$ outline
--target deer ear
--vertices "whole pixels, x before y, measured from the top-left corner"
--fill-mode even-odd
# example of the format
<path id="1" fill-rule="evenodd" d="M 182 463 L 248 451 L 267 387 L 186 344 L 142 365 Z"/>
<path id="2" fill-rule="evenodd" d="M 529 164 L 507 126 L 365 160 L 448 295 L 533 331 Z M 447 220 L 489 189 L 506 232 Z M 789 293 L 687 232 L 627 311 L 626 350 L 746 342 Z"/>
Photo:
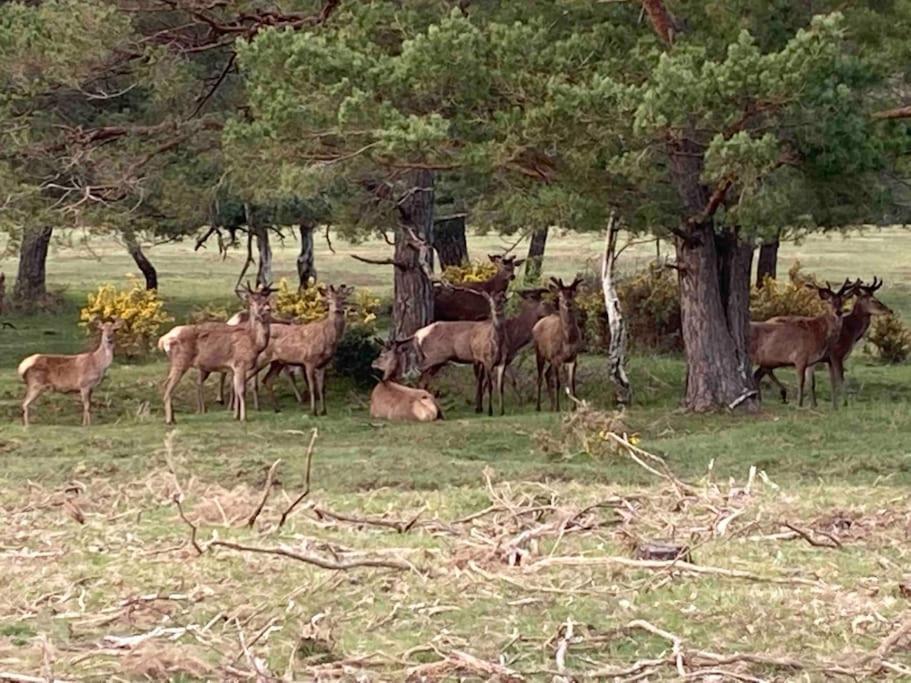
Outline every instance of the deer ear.
<path id="1" fill-rule="evenodd" d="M 120 318 L 115 318 L 112 325 L 112 329 L 116 331 L 117 330 L 122 329 L 125 325 L 124 319 Z"/>

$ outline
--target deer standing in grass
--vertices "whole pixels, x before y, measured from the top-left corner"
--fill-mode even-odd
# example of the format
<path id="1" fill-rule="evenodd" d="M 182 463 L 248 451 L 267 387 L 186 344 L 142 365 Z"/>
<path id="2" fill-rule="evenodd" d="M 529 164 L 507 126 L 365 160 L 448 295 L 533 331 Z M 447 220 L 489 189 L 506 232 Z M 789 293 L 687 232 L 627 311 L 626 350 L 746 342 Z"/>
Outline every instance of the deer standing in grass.
<path id="1" fill-rule="evenodd" d="M 277 410 L 277 403 L 271 384 L 275 377 L 287 366 L 303 366 L 310 394 L 310 408 L 313 415 L 326 415 L 325 396 L 325 372 L 345 331 L 347 298 L 354 290 L 343 284 L 338 287 L 321 288 L 320 292 L 328 303 L 328 316 L 322 320 L 302 325 L 288 325 L 274 341 L 269 352 L 269 370 L 262 381 L 268 391 Z M 317 413 L 317 399 L 321 407 Z"/>
<path id="2" fill-rule="evenodd" d="M 91 396 L 94 389 L 103 379 L 108 368 L 112 363 L 116 331 L 124 325 L 123 319 L 112 322 L 104 322 L 100 324 L 101 337 L 98 346 L 94 351 L 73 355 L 57 355 L 35 354 L 24 359 L 18 366 L 18 375 L 26 385 L 26 394 L 22 403 L 22 417 L 24 425 L 28 426 L 30 422 L 30 405 L 44 392 L 49 389 L 61 393 L 80 393 L 83 406 L 83 426 L 91 425 Z"/>
<path id="3" fill-rule="evenodd" d="M 553 303 L 543 298 L 550 291 L 545 288 L 516 291 L 522 300 L 518 313 L 505 319 L 504 325 L 506 340 L 506 349 L 505 368 L 508 373 L 512 362 L 523 348 L 532 341 L 532 332 L 536 323 L 543 318 L 555 312 Z M 476 412 L 480 414 L 483 410 L 482 403 L 486 377 L 480 364 L 474 364 L 476 384 Z"/>
<path id="4" fill-rule="evenodd" d="M 382 344 L 382 350 L 379 356 L 372 364 L 373 368 L 382 372 L 382 377 L 371 393 L 370 408 L 370 417 L 394 421 L 411 421 L 426 422 L 443 419 L 443 413 L 432 394 L 425 390 L 408 387 L 395 382 L 401 371 L 401 356 L 405 347 L 412 343 L 413 337 L 402 340 L 390 340 Z"/>
<path id="5" fill-rule="evenodd" d="M 245 291 L 238 291 L 238 295 L 248 306 L 249 320 L 244 324 L 233 326 L 222 323 L 205 323 L 194 325 L 178 326 L 159 339 L 158 346 L 167 353 L 170 366 L 163 394 L 166 424 L 175 423 L 172 402 L 173 392 L 183 375 L 192 367 L 199 371 L 197 382 L 197 407 L 204 411 L 203 384 L 210 373 L 230 371 L 233 375 L 233 388 L 235 397 L 234 418 L 242 421 L 246 421 L 246 380 L 256 367 L 260 355 L 267 347 L 270 339 L 271 287 L 265 286 L 254 292 L 247 284 Z"/>
<path id="6" fill-rule="evenodd" d="M 568 286 L 561 279 L 551 278 L 550 290 L 557 294 L 558 312 L 545 317 L 535 324 L 532 333 L 535 346 L 537 369 L 537 397 L 536 410 L 541 411 L 541 400 L 542 378 L 546 379 L 551 402 L 551 410 L 560 411 L 560 398 L 561 376 L 564 370 L 567 374 L 566 385 L 574 397 L 576 394 L 576 376 L 577 358 L 582 346 L 582 336 L 578 325 L 575 307 L 575 297 L 578 286 L 582 280 L 578 277 Z"/>
<path id="7" fill-rule="evenodd" d="M 476 293 L 483 292 L 490 294 L 507 291 L 510 283 L 515 277 L 515 271 L 525 260 L 514 257 L 507 257 L 499 255 L 488 255 L 489 260 L 496 266 L 496 273 L 486 281 L 463 283 L 456 288 L 443 282 L 435 282 L 434 295 L 434 321 L 482 321 L 489 318 L 489 309 L 486 301 Z"/>
<path id="8" fill-rule="evenodd" d="M 853 350 L 868 331 L 873 315 L 892 315 L 892 310 L 874 295 L 882 286 L 883 282 L 874 276 L 873 285 L 865 285 L 859 278 L 853 283 L 851 293 L 856 299 L 850 312 L 843 316 L 841 332 L 827 356 L 821 359 L 820 363 L 825 363 L 835 370 L 840 386 L 845 382 L 844 368 L 845 362 Z M 810 392 L 810 404 L 816 407 L 815 376 L 815 365 L 807 368 Z M 763 372 L 778 386 L 783 402 L 787 402 L 787 390 L 774 374 L 772 368 Z M 767 322 L 787 322 L 791 316 L 777 316 Z"/>
<path id="9" fill-rule="evenodd" d="M 414 336 L 414 345 L 419 354 L 421 375 L 418 386 L 423 389 L 431 376 L 449 362 L 480 366 L 488 395 L 488 415 L 493 416 L 493 392 L 495 387 L 498 395 L 500 415 L 504 414 L 503 378 L 506 358 L 506 336 L 503 309 L 506 299 L 505 292 L 498 292 L 492 295 L 482 290 L 476 291 L 463 289 L 487 300 L 489 319 L 484 321 L 443 321 L 431 323 L 417 331 Z M 458 290 L 464 288 L 452 287 Z"/>
<path id="10" fill-rule="evenodd" d="M 819 296 L 828 306 L 826 313 L 819 316 L 792 316 L 780 317 L 775 321 L 750 323 L 750 357 L 753 364 L 758 366 L 753 376 L 757 387 L 763 376 L 780 367 L 794 367 L 798 376 L 798 405 L 803 406 L 806 371 L 829 356 L 839 339 L 842 332 L 844 312 L 843 303 L 854 287 L 847 279 L 837 292 L 832 290 L 830 285 L 822 287 L 809 283 L 805 286 L 816 290 Z M 833 407 L 837 407 L 837 396 L 840 386 L 839 378 L 834 364 L 829 364 Z M 779 383 L 782 396 L 786 399 L 785 388 Z M 812 398 L 815 403 L 815 394 Z"/>

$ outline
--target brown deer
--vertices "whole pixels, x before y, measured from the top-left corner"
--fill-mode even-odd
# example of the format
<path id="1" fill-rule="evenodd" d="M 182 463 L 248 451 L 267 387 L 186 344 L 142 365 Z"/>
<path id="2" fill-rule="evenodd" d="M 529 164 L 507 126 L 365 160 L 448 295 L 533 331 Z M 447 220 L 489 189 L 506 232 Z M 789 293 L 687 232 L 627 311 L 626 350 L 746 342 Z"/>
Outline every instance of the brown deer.
<path id="1" fill-rule="evenodd" d="M 420 358 L 421 375 L 418 386 L 425 390 L 427 382 L 440 368 L 449 363 L 479 365 L 488 391 L 488 416 L 493 414 L 493 391 L 495 386 L 498 394 L 500 415 L 504 414 L 503 380 L 506 356 L 506 337 L 503 310 L 506 298 L 505 292 L 497 292 L 492 295 L 483 290 L 475 291 L 466 289 L 465 291 L 487 300 L 489 319 L 484 321 L 445 321 L 435 322 L 417 331 L 414 336 L 414 346 Z"/>
<path id="2" fill-rule="evenodd" d="M 270 339 L 271 287 L 265 286 L 256 291 L 252 290 L 248 283 L 245 290 L 239 290 L 238 295 L 247 304 L 250 315 L 246 324 L 233 326 L 222 323 L 206 323 L 176 327 L 160 339 L 158 345 L 168 356 L 170 367 L 163 394 L 165 422 L 170 425 L 175 423 L 172 402 L 173 392 L 183 375 L 192 367 L 199 371 L 197 382 L 197 407 L 204 410 L 203 385 L 210 373 L 231 371 L 233 378 L 233 388 L 235 396 L 234 418 L 242 421 L 246 421 L 246 379 L 257 366 L 258 358 L 268 345 Z"/>
<path id="3" fill-rule="evenodd" d="M 100 326 L 101 336 L 98 347 L 94 351 L 73 355 L 55 355 L 35 354 L 24 359 L 19 365 L 17 371 L 19 376 L 26 385 L 26 394 L 22 403 L 22 417 L 24 426 L 28 426 L 30 422 L 30 405 L 44 392 L 49 389 L 61 393 L 80 393 L 83 406 L 83 426 L 91 425 L 91 396 L 94 389 L 102 380 L 113 359 L 115 332 L 123 326 L 124 321 L 119 319 L 112 322 L 102 322 Z"/>
<path id="4" fill-rule="evenodd" d="M 841 385 L 844 385 L 844 365 L 846 360 L 868 330 L 874 315 L 891 315 L 893 311 L 874 295 L 882 286 L 883 282 L 874 276 L 873 285 L 865 285 L 859 278 L 854 282 L 851 293 L 856 299 L 850 312 L 843 316 L 841 333 L 827 356 L 819 361 L 833 366 Z M 816 406 L 815 379 L 815 365 L 807 369 L 809 381 L 811 406 Z M 765 373 L 780 389 L 783 402 L 787 402 L 787 393 L 785 387 L 775 376 L 773 370 L 769 369 Z M 771 319 L 767 322 L 780 322 L 789 320 L 789 316 L 780 316 Z"/>
<path id="5" fill-rule="evenodd" d="M 289 325 L 276 339 L 270 350 L 269 369 L 263 381 L 277 410 L 277 403 L 271 384 L 274 378 L 287 366 L 303 366 L 310 394 L 310 408 L 313 415 L 326 415 L 325 396 L 325 372 L 344 333 L 346 318 L 346 302 L 353 289 L 343 284 L 338 287 L 321 288 L 321 293 L 328 302 L 328 314 L 325 319 L 302 325 Z M 316 403 L 318 398 L 320 406 L 318 414 Z"/>
<path id="6" fill-rule="evenodd" d="M 400 374 L 401 368 L 400 364 L 403 347 L 412 343 L 413 337 L 402 340 L 390 340 L 382 344 L 382 350 L 379 356 L 372 364 L 373 368 L 382 372 L 382 377 L 371 393 L 370 414 L 373 418 L 395 421 L 411 421 L 426 422 L 443 419 L 443 413 L 432 394 L 427 391 L 404 386 L 393 381 Z"/>
<path id="7" fill-rule="evenodd" d="M 578 325 L 575 307 L 576 290 L 583 279 L 576 277 L 571 284 L 567 285 L 561 279 L 551 278 L 550 290 L 557 294 L 558 312 L 545 317 L 535 324 L 532 333 L 535 346 L 537 369 L 537 397 L 536 410 L 541 411 L 541 398 L 542 378 L 546 378 L 552 410 L 560 411 L 560 395 L 561 375 L 565 369 L 567 375 L 566 386 L 574 397 L 576 394 L 576 376 L 577 358 L 582 346 L 582 335 Z"/>
<path id="8" fill-rule="evenodd" d="M 505 323 L 506 345 L 506 356 L 505 365 L 507 373 L 512 362 L 521 350 L 532 341 L 532 331 L 536 323 L 543 318 L 555 312 L 553 301 L 544 298 L 549 291 L 545 288 L 516 291 L 522 300 L 519 311 L 516 315 L 506 318 Z M 483 367 L 479 364 L 474 365 L 476 383 L 476 412 L 483 412 L 482 403 L 485 384 L 483 372 Z"/>
<path id="9" fill-rule="evenodd" d="M 463 283 L 457 288 L 442 282 L 436 282 L 434 289 L 434 321 L 481 321 L 489 318 L 489 309 L 486 301 L 481 297 L 473 296 L 471 292 L 485 292 L 489 294 L 506 291 L 510 283 L 515 277 L 515 271 L 525 260 L 514 257 L 506 257 L 499 255 L 488 255 L 489 260 L 497 267 L 496 273 L 488 280 L 472 283 Z"/>
<path id="10" fill-rule="evenodd" d="M 836 293 L 827 282 L 824 288 L 807 282 L 806 286 L 816 290 L 819 296 L 828 306 L 828 311 L 820 316 L 795 316 L 779 317 L 777 321 L 757 322 L 750 323 L 750 357 L 753 364 L 758 366 L 753 376 L 757 387 L 763 376 L 780 367 L 794 366 L 798 376 L 798 406 L 803 405 L 806 370 L 826 358 L 842 333 L 844 301 L 854 287 L 847 279 Z M 839 381 L 833 367 L 830 363 L 830 374 L 833 406 L 837 406 Z M 782 395 L 786 399 L 785 388 L 778 382 Z"/>

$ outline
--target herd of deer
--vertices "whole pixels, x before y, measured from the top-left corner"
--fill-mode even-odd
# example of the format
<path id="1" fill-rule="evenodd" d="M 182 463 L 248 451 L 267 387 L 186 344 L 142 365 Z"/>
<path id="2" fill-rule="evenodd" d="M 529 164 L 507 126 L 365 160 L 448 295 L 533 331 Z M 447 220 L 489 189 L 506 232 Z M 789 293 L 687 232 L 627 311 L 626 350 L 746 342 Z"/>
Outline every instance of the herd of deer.
<path id="1" fill-rule="evenodd" d="M 490 256 L 497 272 L 486 281 L 455 286 L 435 282 L 436 321 L 416 331 L 411 338 L 386 341 L 372 367 L 382 375 L 371 394 L 370 415 L 376 418 L 403 421 L 430 421 L 443 418 L 441 409 L 427 387 L 432 376 L 449 363 L 473 365 L 475 377 L 475 409 L 482 413 L 486 391 L 488 416 L 493 414 L 493 394 L 497 392 L 499 413 L 504 414 L 504 374 L 521 349 L 533 343 L 537 363 L 537 410 L 541 409 L 542 384 L 546 382 L 552 409 L 560 411 L 561 381 L 570 395 L 576 395 L 576 364 L 582 341 L 574 301 L 580 277 L 569 284 L 552 277 L 548 288 L 519 290 L 520 303 L 515 315 L 505 316 L 507 290 L 521 261 L 512 257 Z M 325 374 L 345 330 L 347 298 L 352 290 L 344 285 L 321 290 L 328 304 L 327 318 L 304 325 L 272 319 L 270 286 L 254 290 L 248 286 L 237 292 L 247 308 L 227 321 L 175 326 L 158 340 L 158 348 L 168 356 L 169 370 L 163 393 L 165 422 L 174 424 L 172 397 L 177 384 L 190 368 L 197 369 L 197 412 L 205 412 L 204 383 L 211 373 L 221 373 L 221 401 L 227 372 L 232 376 L 234 418 L 245 421 L 247 383 L 253 381 L 254 403 L 258 406 L 258 376 L 266 369 L 263 381 L 277 409 L 272 383 L 282 372 L 290 378 L 298 402 L 304 402 L 294 380 L 294 371 L 303 371 L 309 391 L 310 410 L 314 415 L 325 414 Z M 751 324 L 750 353 L 756 384 L 766 375 L 779 387 L 784 402 L 788 393 L 774 374 L 775 368 L 794 367 L 798 376 L 798 404 L 803 405 L 805 382 L 810 379 L 810 403 L 816 404 L 813 370 L 817 364 L 829 364 L 834 406 L 844 377 L 844 361 L 869 328 L 872 315 L 892 313 L 874 294 L 883 284 L 875 278 L 872 285 L 846 280 L 839 290 L 810 284 L 827 305 L 824 316 L 784 316 Z M 22 406 L 23 423 L 29 425 L 30 405 L 46 390 L 81 394 L 84 426 L 91 423 L 91 395 L 113 360 L 114 336 L 122 321 L 100 323 L 101 338 L 96 351 L 74 355 L 31 355 L 20 363 L 17 372 L 27 387 Z M 397 381 L 415 362 L 419 373 L 418 388 L 407 387 Z M 856 298 L 851 312 L 844 313 L 845 300 Z"/>

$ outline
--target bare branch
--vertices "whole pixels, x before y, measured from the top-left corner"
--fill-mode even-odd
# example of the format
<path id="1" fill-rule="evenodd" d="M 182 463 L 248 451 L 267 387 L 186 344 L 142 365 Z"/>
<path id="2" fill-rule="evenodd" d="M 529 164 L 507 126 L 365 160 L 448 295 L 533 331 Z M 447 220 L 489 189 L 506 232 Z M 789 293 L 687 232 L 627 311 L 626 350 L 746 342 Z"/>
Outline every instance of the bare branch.
<path id="1" fill-rule="evenodd" d="M 304 490 L 285 510 L 282 514 L 277 528 L 281 528 L 285 523 L 288 517 L 296 507 L 310 492 L 311 470 L 312 457 L 315 443 L 318 436 L 318 429 L 313 427 L 310 440 L 306 453 L 306 463 L 305 486 Z"/>
<path id="2" fill-rule="evenodd" d="M 281 459 L 277 459 L 268 470 L 266 481 L 264 485 L 263 494 L 259 504 L 251 514 L 247 521 L 247 526 L 251 528 L 253 527 L 256 520 L 263 509 L 269 497 L 273 481 L 274 476 L 277 466 L 281 463 Z"/>

